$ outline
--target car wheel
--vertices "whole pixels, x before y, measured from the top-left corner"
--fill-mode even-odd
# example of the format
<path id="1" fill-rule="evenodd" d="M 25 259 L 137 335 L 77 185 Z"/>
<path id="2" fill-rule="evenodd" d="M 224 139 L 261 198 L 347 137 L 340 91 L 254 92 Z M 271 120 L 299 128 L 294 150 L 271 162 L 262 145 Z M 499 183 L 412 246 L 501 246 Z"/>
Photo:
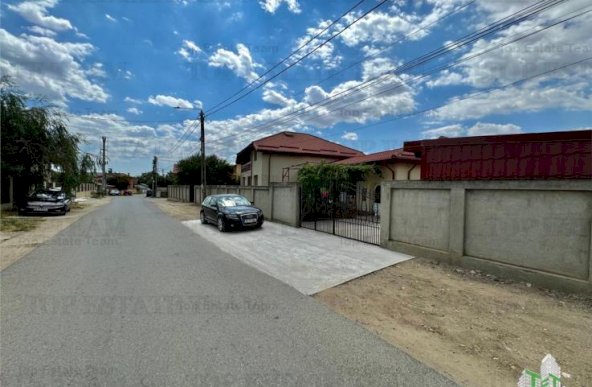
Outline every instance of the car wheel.
<path id="1" fill-rule="evenodd" d="M 226 230 L 226 225 L 224 219 L 221 217 L 219 217 L 217 223 L 217 227 L 220 232 L 225 232 Z"/>
<path id="2" fill-rule="evenodd" d="M 206 224 L 208 223 L 204 213 L 202 210 L 200 213 L 200 216 L 201 224 Z"/>

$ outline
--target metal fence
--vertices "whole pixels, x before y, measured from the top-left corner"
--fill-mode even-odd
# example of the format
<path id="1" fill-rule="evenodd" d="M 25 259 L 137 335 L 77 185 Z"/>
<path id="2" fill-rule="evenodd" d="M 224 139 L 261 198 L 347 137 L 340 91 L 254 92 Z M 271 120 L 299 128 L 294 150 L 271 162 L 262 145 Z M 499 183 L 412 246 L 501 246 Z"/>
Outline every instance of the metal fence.
<path id="1" fill-rule="evenodd" d="M 372 206 L 370 210 L 360 208 L 360 193 L 355 184 L 335 184 L 329 182 L 322 186 L 302 188 L 300 202 L 301 214 L 301 227 L 306 228 L 372 244 L 380 245 L 380 219 L 378 211 L 373 209 L 379 206 Z"/>

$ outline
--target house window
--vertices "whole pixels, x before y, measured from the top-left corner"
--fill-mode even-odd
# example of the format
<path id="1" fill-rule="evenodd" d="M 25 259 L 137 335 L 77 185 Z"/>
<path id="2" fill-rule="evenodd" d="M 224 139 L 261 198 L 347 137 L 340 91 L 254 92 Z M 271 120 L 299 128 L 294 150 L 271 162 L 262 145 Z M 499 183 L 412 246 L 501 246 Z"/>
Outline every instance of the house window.
<path id="1" fill-rule="evenodd" d="M 258 186 L 258 175 L 255 175 L 254 178 L 254 186 Z"/>
<path id="2" fill-rule="evenodd" d="M 251 186 L 251 178 L 249 175 L 248 180 L 248 186 Z"/>
<path id="3" fill-rule="evenodd" d="M 242 185 L 245 186 L 246 184 L 246 178 L 244 177 L 242 177 Z"/>

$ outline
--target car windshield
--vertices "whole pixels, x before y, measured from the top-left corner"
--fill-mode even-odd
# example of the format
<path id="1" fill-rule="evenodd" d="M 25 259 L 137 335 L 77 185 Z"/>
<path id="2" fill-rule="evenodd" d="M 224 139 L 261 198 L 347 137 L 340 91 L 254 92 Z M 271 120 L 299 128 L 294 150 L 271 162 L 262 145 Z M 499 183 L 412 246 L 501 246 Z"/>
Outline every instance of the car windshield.
<path id="1" fill-rule="evenodd" d="M 30 200 L 41 201 L 53 202 L 58 201 L 59 197 L 58 198 L 58 193 L 49 191 L 40 191 L 33 193 L 29 198 Z"/>
<path id="2" fill-rule="evenodd" d="M 244 197 L 240 196 L 233 196 L 231 197 L 225 197 L 218 200 L 218 205 L 222 207 L 247 206 L 250 206 L 251 204 L 249 200 Z"/>

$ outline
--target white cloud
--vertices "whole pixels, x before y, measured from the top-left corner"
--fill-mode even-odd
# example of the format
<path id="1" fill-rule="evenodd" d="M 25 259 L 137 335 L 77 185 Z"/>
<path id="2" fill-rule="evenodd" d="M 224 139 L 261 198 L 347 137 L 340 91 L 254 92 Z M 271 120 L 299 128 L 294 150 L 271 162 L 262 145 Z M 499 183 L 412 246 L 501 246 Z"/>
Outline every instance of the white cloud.
<path id="1" fill-rule="evenodd" d="M 143 102 L 142 100 L 136 99 L 129 97 L 125 97 L 124 101 L 129 103 L 136 104 L 142 104 Z"/>
<path id="2" fill-rule="evenodd" d="M 538 30 L 543 26 L 555 21 L 586 5 L 586 0 L 575 0 L 567 4 L 552 8 L 535 17 L 513 26 L 488 39 L 480 39 L 464 53 L 464 57 L 476 57 L 460 64 L 453 69 L 446 70 L 425 84 L 430 87 L 437 87 L 449 85 L 465 85 L 480 89 L 513 84 L 518 81 L 547 72 L 590 56 L 592 45 L 589 38 L 592 34 L 592 14 L 589 13 L 563 24 L 558 25 L 482 55 L 476 56 L 482 52 Z M 591 90 L 589 80 L 592 76 L 592 67 L 589 62 L 585 62 L 509 88 L 496 90 L 466 99 L 456 98 L 450 99 L 450 104 L 432 113 L 432 117 L 443 119 L 472 119 L 484 117 L 493 114 L 510 114 L 516 112 L 529 112 L 542 111 L 546 109 L 589 110 L 592 104 Z M 495 0 L 490 2 L 478 2 L 483 20 L 496 19 L 510 12 L 515 8 L 524 8 L 523 4 Z"/>
<path id="3" fill-rule="evenodd" d="M 132 107 L 127 109 L 127 112 L 137 115 L 139 115 L 143 113 L 143 111 L 135 107 Z"/>
<path id="4" fill-rule="evenodd" d="M 117 22 L 117 19 L 108 14 L 105 14 L 106 19 L 110 21 L 111 22 Z"/>
<path id="5" fill-rule="evenodd" d="M 494 135 L 499 134 L 510 134 L 521 133 L 522 131 L 520 127 L 516 125 L 512 124 L 502 124 L 486 123 L 479 122 L 468 129 L 466 133 L 470 136 Z"/>
<path id="6" fill-rule="evenodd" d="M 306 43 L 310 41 L 305 47 L 300 50 L 296 58 L 299 58 L 316 49 L 312 54 L 307 57 L 307 60 L 320 60 L 326 68 L 330 69 L 338 67 L 342 60 L 342 56 L 335 54 L 335 46 L 333 42 L 329 42 L 320 47 L 320 45 L 333 34 L 329 30 L 311 41 L 314 36 L 318 35 L 321 31 L 329 26 L 331 22 L 330 20 L 323 20 L 315 27 L 307 28 L 305 35 L 296 40 L 293 50 L 298 49 Z"/>
<path id="7" fill-rule="evenodd" d="M 354 132 L 346 132 L 340 137 L 343 139 L 349 141 L 357 141 L 358 139 L 358 134 Z"/>
<path id="8" fill-rule="evenodd" d="M 284 2 L 287 6 L 289 11 L 297 14 L 301 13 L 300 5 L 297 0 L 260 0 L 259 3 L 262 8 L 267 12 L 274 14 Z"/>
<path id="9" fill-rule="evenodd" d="M 467 128 L 459 124 L 455 124 L 428 130 L 422 131 L 423 138 L 455 137 L 468 136 L 475 136 L 494 135 L 523 133 L 520 127 L 514 124 L 502 124 L 478 122 L 472 126 Z"/>
<path id="10" fill-rule="evenodd" d="M 121 116 L 117 114 L 103 114 L 91 113 L 93 114 L 69 115 L 69 128 L 75 133 L 81 134 L 87 143 L 82 147 L 88 147 L 92 153 L 101 145 L 101 136 L 107 136 L 108 154 L 111 165 L 117 161 L 146 158 L 146 165 L 149 165 L 149 160 L 163 143 L 172 143 L 176 134 L 174 130 L 168 133 L 161 131 L 157 137 L 157 129 L 148 125 L 139 125 L 128 122 Z M 170 126 L 174 129 L 180 130 L 180 126 Z"/>
<path id="11" fill-rule="evenodd" d="M 181 48 L 176 52 L 180 55 L 186 60 L 190 62 L 194 60 L 195 56 L 203 52 L 202 51 L 193 41 L 189 40 L 183 40 L 183 42 Z"/>
<path id="12" fill-rule="evenodd" d="M 496 114 L 511 114 L 517 112 L 532 112 L 541 111 L 548 108 L 585 111 L 592 111 L 592 92 L 589 82 L 582 81 L 574 84 L 570 84 L 558 87 L 554 86 L 545 86 L 539 82 L 530 82 L 518 87 L 499 89 L 486 93 L 469 95 L 469 98 L 463 99 L 463 97 L 453 98 L 444 106 L 430 113 L 430 117 L 442 120 L 453 120 L 476 119 Z"/>
<path id="13" fill-rule="evenodd" d="M 109 94 L 98 84 L 94 83 L 88 78 L 89 74 L 85 70 L 81 64 L 96 48 L 90 43 L 78 43 L 58 42 L 48 37 L 32 36 L 24 34 L 17 37 L 3 29 L 0 29 L 0 50 L 2 54 L 0 61 L 0 72 L 18 79 L 19 86 L 27 92 L 44 96 L 53 103 L 64 105 L 72 97 L 87 101 L 106 102 Z"/>
<path id="14" fill-rule="evenodd" d="M 240 43 L 236 45 L 237 53 L 221 48 L 218 49 L 214 54 L 209 57 L 208 65 L 212 67 L 218 67 L 227 68 L 234 72 L 236 75 L 249 81 L 255 80 L 258 76 L 254 69 L 259 65 L 253 61 L 250 51 L 244 44 Z"/>
<path id="15" fill-rule="evenodd" d="M 91 68 L 86 71 L 86 74 L 93 77 L 106 78 L 107 76 L 104 67 L 102 63 L 95 63 Z"/>
<path id="16" fill-rule="evenodd" d="M 184 99 L 170 96 L 160 95 L 155 96 L 150 96 L 148 100 L 149 103 L 154 105 L 161 106 L 177 107 L 190 109 L 194 107 L 190 102 Z"/>
<path id="17" fill-rule="evenodd" d="M 464 128 L 459 124 L 453 124 L 455 125 L 450 125 L 433 129 L 427 130 L 422 132 L 423 137 L 426 138 L 453 137 L 458 137 L 462 136 L 465 132 Z"/>
<path id="18" fill-rule="evenodd" d="M 314 128 L 321 136 L 323 129 L 332 127 L 339 123 L 353 123 L 362 124 L 373 121 L 378 121 L 381 117 L 412 112 L 415 106 L 413 89 L 405 85 L 401 85 L 400 78 L 391 77 L 382 84 L 370 87 L 343 99 L 338 102 L 330 103 L 325 106 L 316 105 L 318 109 L 306 111 L 302 110 L 331 96 L 335 96 L 349 88 L 361 84 L 362 81 L 351 81 L 345 82 L 329 90 L 325 90 L 319 86 L 312 86 L 308 88 L 300 101 L 295 101 L 274 109 L 262 109 L 255 113 L 224 120 L 211 121 L 207 124 L 212 134 L 208 138 L 208 145 L 213 152 L 229 159 L 233 158 L 237 150 L 242 148 L 255 139 L 280 131 L 309 131 Z M 274 94 L 265 90 L 264 95 L 278 103 L 284 100 L 280 94 Z M 393 85 L 401 86 L 377 96 L 372 95 L 393 87 Z M 196 144 L 194 142 L 189 149 L 195 149 Z M 283 117 L 293 113 L 293 115 L 284 120 Z M 349 104 L 361 100 L 365 100 L 356 104 Z"/>
<path id="19" fill-rule="evenodd" d="M 56 36 L 58 34 L 54 31 L 46 28 L 40 27 L 35 25 L 35 26 L 28 27 L 28 30 L 35 34 L 43 36 L 52 37 Z"/>
<path id="20" fill-rule="evenodd" d="M 25 1 L 17 5 L 8 5 L 9 9 L 17 13 L 31 23 L 49 29 L 56 31 L 64 31 L 73 29 L 73 27 L 68 19 L 58 18 L 47 14 L 47 10 L 57 5 L 58 0 L 37 0 L 33 1 Z"/>
<path id="21" fill-rule="evenodd" d="M 285 96 L 279 92 L 268 88 L 266 88 L 263 93 L 263 101 L 273 104 L 284 106 L 292 105 L 297 102 L 293 99 L 289 98 Z"/>
<path id="22" fill-rule="evenodd" d="M 129 70 L 117 69 L 119 76 L 123 77 L 123 78 L 128 80 L 133 78 L 133 73 Z"/>

